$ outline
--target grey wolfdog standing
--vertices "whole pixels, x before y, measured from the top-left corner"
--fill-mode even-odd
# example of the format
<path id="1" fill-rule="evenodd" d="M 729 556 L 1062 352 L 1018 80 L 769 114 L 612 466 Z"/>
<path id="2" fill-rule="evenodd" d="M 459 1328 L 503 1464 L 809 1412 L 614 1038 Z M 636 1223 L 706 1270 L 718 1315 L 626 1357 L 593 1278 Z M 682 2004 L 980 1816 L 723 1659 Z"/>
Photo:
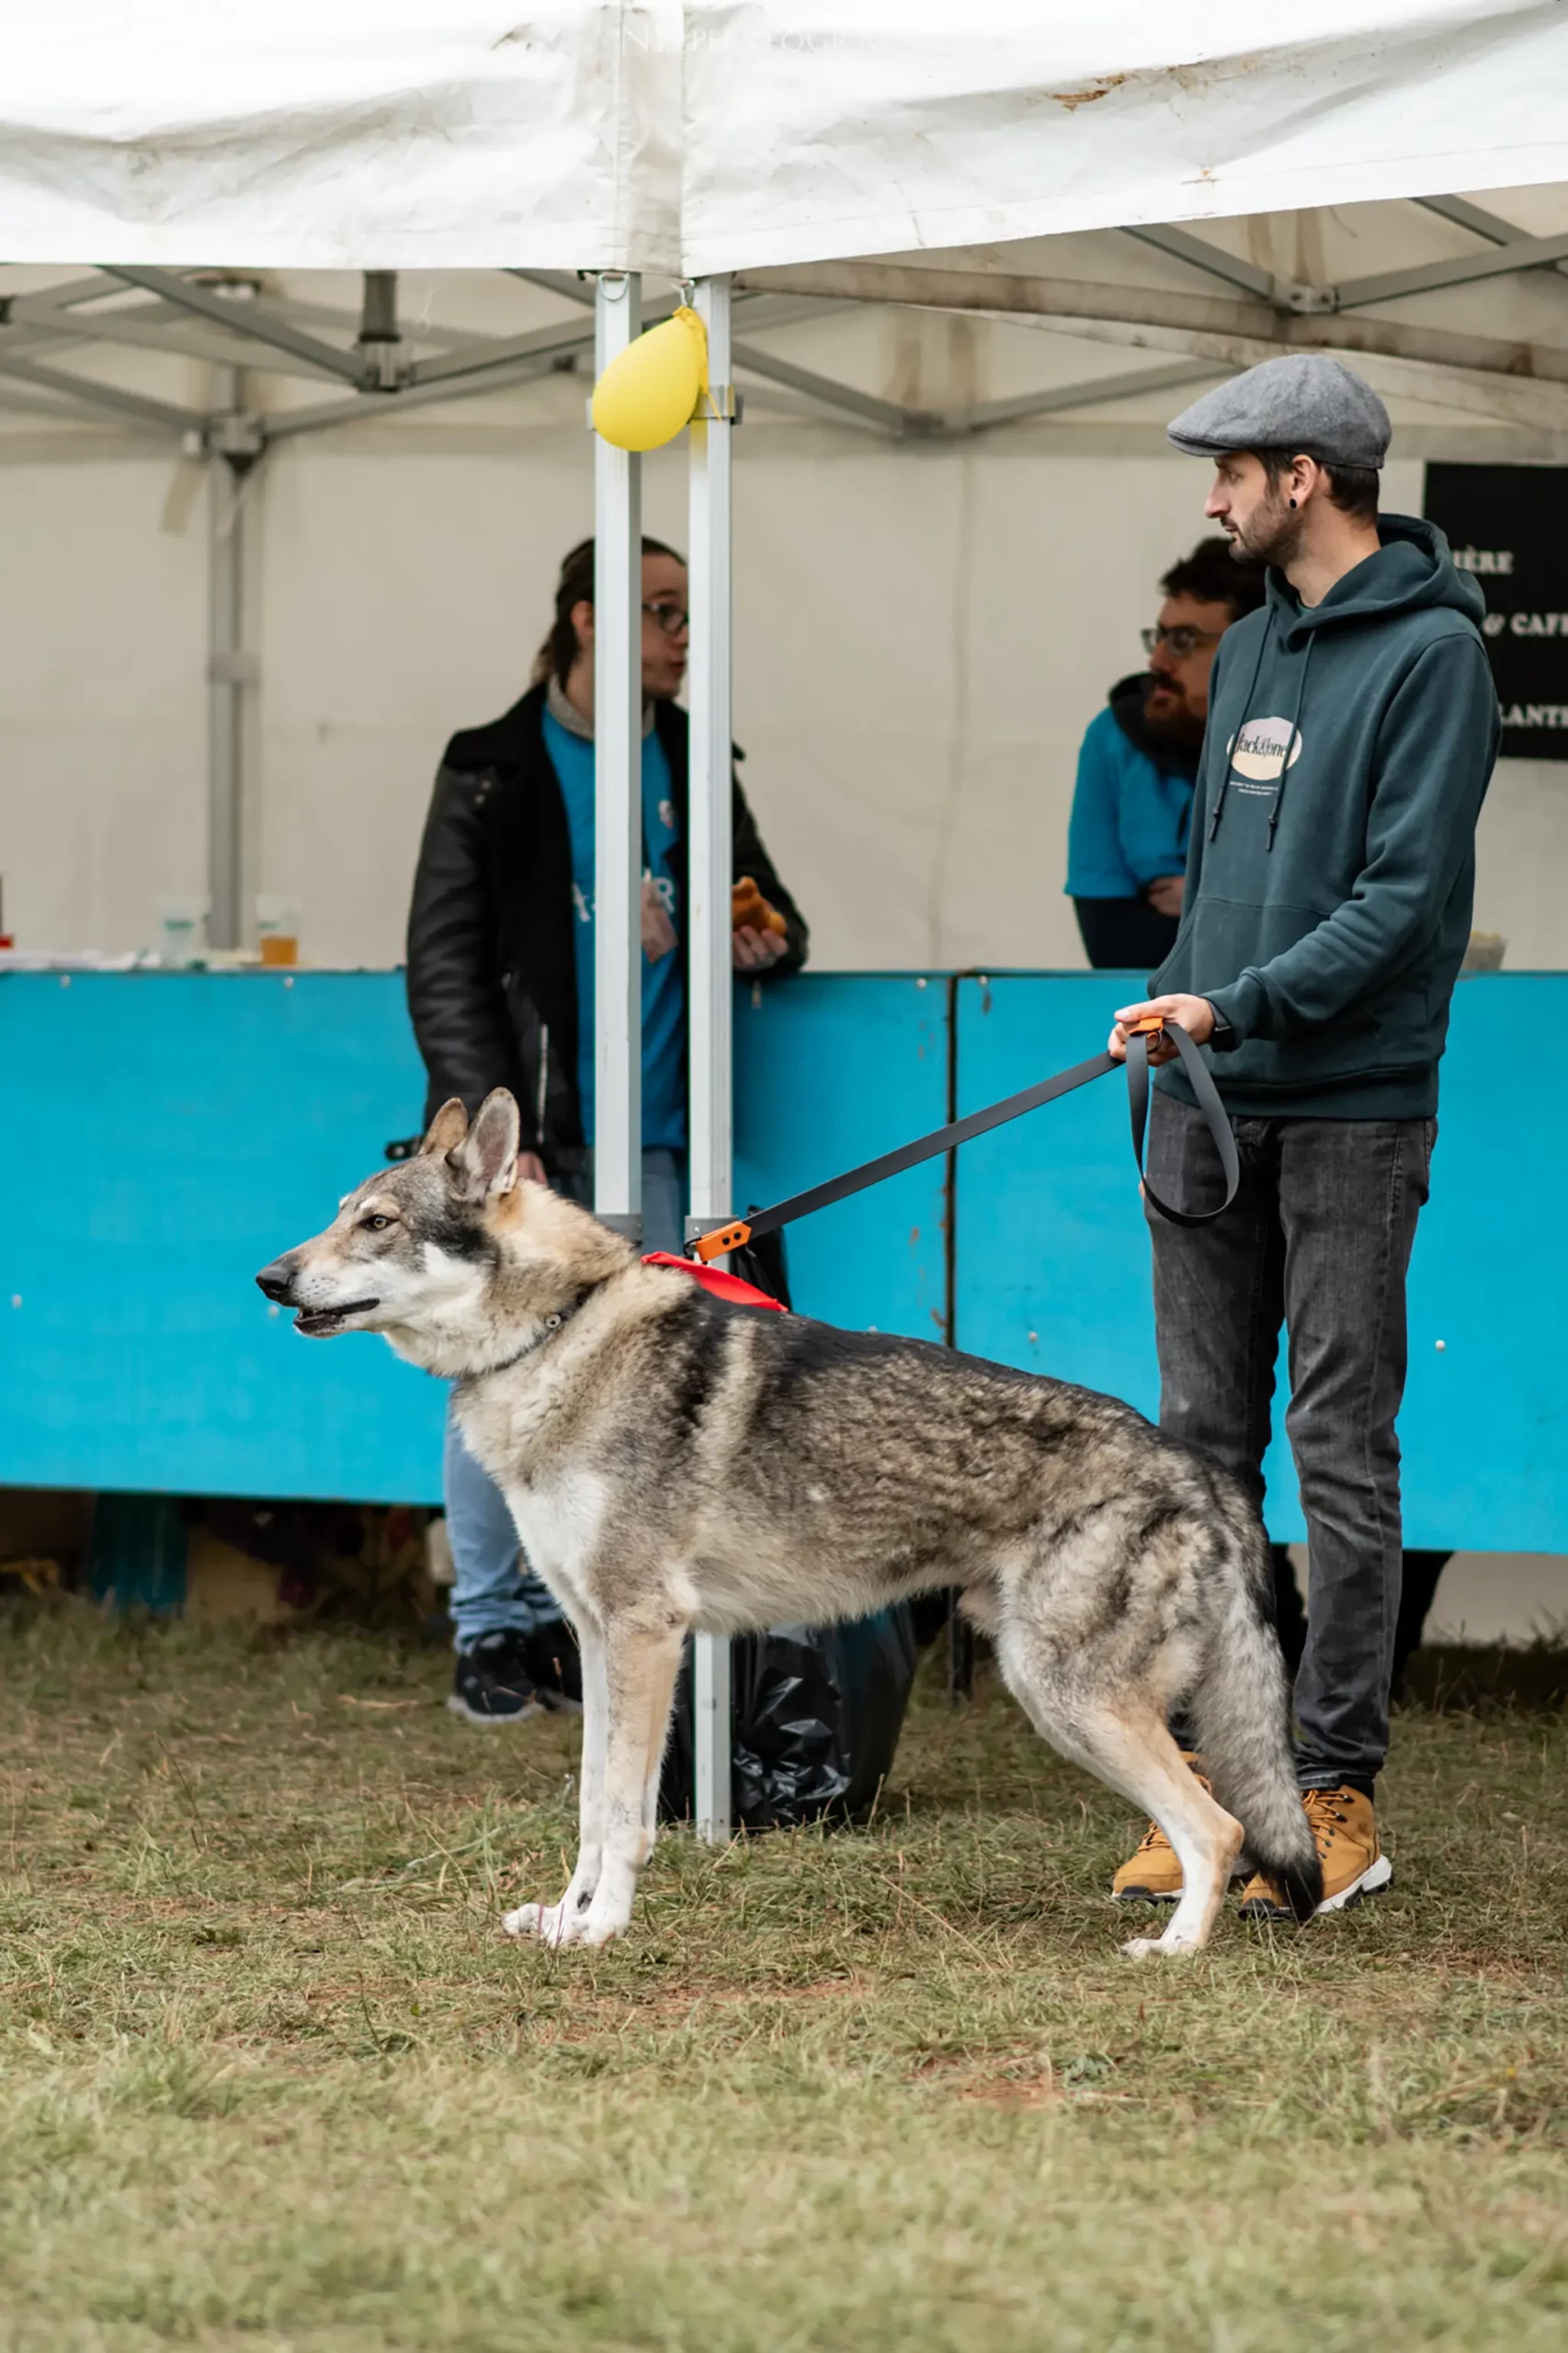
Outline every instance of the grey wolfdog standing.
<path id="1" fill-rule="evenodd" d="M 855 1333 L 719 1299 L 677 1271 L 651 1267 L 592 1216 L 517 1175 L 518 1116 L 512 1096 L 497 1089 L 471 1123 L 455 1099 L 437 1112 L 417 1157 L 358 1187 L 323 1233 L 283 1255 L 256 1279 L 311 1336 L 378 1330 L 405 1359 L 454 1382 L 464 1439 L 506 1495 L 529 1560 L 569 1615 L 581 1644 L 585 1704 L 578 1861 L 562 1899 L 509 1913 L 506 1929 L 556 1944 L 601 1943 L 628 1928 L 638 1874 L 653 1847 L 661 1761 L 684 1637 L 693 1629 L 727 1635 L 780 1620 L 828 1623 L 934 1587 L 961 1586 L 967 1610 L 993 1636 L 1006 1681 L 1041 1734 L 1160 1822 L 1182 1863 L 1185 1893 L 1163 1935 L 1124 1945 L 1131 1957 L 1201 1948 L 1241 1857 L 1278 1881 L 1298 1917 L 1312 1915 L 1322 1878 L 1292 1768 L 1284 1667 L 1269 1620 L 1270 1572 L 1260 1518 L 1233 1480 L 1111 1398 L 906 1339 Z M 1165 1724 L 1180 1699 L 1196 1716 L 1214 1797 L 1187 1770 Z"/>

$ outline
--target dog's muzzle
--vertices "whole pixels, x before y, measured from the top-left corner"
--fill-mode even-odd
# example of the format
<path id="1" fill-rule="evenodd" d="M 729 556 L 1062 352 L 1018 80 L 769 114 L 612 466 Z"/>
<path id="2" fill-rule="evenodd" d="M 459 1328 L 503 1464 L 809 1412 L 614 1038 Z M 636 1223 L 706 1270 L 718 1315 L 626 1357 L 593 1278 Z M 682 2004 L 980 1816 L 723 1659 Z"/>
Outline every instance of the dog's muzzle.
<path id="1" fill-rule="evenodd" d="M 291 1304 L 291 1290 L 294 1269 L 289 1259 L 279 1258 L 262 1269 L 255 1279 L 258 1287 L 268 1300 L 281 1305 Z"/>
<path id="2" fill-rule="evenodd" d="M 380 1303 L 379 1297 L 367 1297 L 332 1305 L 313 1308 L 297 1303 L 293 1287 L 297 1269 L 290 1255 L 275 1261 L 257 1274 L 256 1280 L 259 1289 L 274 1304 L 296 1307 L 295 1329 L 304 1336 L 331 1336 L 340 1331 L 350 1318 L 374 1310 Z"/>

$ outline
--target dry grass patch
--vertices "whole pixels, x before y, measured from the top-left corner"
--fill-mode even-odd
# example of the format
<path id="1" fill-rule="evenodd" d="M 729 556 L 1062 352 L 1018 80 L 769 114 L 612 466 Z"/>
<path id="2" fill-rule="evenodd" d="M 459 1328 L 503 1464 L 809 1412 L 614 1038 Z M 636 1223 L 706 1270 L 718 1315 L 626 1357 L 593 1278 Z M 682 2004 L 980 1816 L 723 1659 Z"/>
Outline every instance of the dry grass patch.
<path id="1" fill-rule="evenodd" d="M 866 1834 L 774 1836 L 715 1856 L 680 1835 L 663 1843 L 623 1947 L 554 1956 L 507 1943 L 497 1917 L 525 1893 L 556 1893 L 572 1846 L 575 1730 L 550 1722 L 485 1735 L 445 1713 L 446 1660 L 366 1637 L 114 1628 L 69 1609 L 0 1620 L 0 2347 L 96 2353 L 173 2344 L 356 2353 L 360 2347 L 966 2348 L 1176 2347 L 1559 2347 L 1568 2330 L 1567 1740 L 1557 1714 L 1405 1715 L 1386 1795 L 1398 1879 L 1387 1897 L 1300 1936 L 1223 1924 L 1210 1952 L 1184 1968 L 1125 1964 L 1103 1887 L 1131 1826 L 1124 1807 L 1043 1751 L 994 1687 L 957 1715 L 925 1688 L 877 1821 Z"/>

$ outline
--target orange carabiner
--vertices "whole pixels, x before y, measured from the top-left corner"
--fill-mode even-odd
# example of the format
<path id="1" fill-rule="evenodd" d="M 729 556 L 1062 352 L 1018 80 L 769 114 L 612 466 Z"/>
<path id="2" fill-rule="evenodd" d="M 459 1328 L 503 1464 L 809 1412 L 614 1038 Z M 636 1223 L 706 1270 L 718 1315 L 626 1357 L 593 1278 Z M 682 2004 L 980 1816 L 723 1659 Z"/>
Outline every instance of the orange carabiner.
<path id="1" fill-rule="evenodd" d="M 739 1220 L 696 1238 L 692 1245 L 697 1260 L 705 1265 L 744 1245 L 750 1238 L 752 1228 L 744 1221 Z"/>

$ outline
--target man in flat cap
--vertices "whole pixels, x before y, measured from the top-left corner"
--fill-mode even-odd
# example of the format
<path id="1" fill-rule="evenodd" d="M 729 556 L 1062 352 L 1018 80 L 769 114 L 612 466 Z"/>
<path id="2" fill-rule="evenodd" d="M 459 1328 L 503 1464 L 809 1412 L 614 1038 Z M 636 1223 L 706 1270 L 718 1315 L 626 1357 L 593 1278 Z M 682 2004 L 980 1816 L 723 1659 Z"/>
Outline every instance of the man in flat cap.
<path id="1" fill-rule="evenodd" d="M 1476 822 L 1499 745 L 1498 709 L 1480 629 L 1483 600 L 1430 523 L 1379 512 L 1379 478 L 1392 428 L 1371 387 L 1331 356 L 1272 359 L 1205 395 L 1168 427 L 1174 446 L 1215 466 L 1205 513 L 1227 532 L 1238 561 L 1267 566 L 1265 607 L 1227 631 L 1215 662 L 1178 934 L 1143 1003 L 1120 1009 L 1110 1044 L 1121 1055 L 1131 1022 L 1153 1012 L 1176 1020 L 1206 1049 L 1236 1138 L 1243 1178 L 1235 1204 L 1210 1225 L 1182 1227 L 1150 1211 L 1164 1427 L 1214 1455 L 1261 1499 L 1279 1332 L 1288 1333 L 1290 1400 L 1286 1417 L 1309 1531 L 1308 1638 L 1296 1686 L 1300 1781 L 1324 1868 L 1324 1908 L 1340 1908 L 1389 1883 L 1372 1803 L 1387 1745 L 1389 1685 L 1402 1571 L 1397 1415 L 1406 1371 L 1405 1276 L 1437 1132 L 1437 1075 L 1451 995 L 1471 929 Z M 1151 1188 L 1174 1206 L 1201 1211 L 1223 1197 L 1214 1149 L 1168 1042 L 1159 1060 L 1148 1163 Z M 1154 1830 L 1113 1883 L 1119 1898 L 1159 1902 L 1180 1894 L 1180 1863 Z M 1288 1917 L 1280 1892 L 1260 1875 L 1244 1889 L 1244 1913 Z"/>

